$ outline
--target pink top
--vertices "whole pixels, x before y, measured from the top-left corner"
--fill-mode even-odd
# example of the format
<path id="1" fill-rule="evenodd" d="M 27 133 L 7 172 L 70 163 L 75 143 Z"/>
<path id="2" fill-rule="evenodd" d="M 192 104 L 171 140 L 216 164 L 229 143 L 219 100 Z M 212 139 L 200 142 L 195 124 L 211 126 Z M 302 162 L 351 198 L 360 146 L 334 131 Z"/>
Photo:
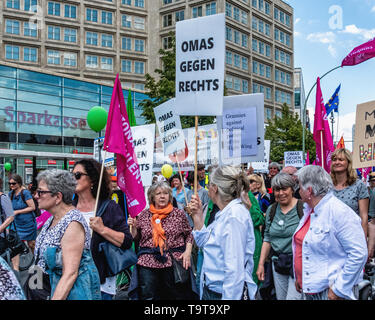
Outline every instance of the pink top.
<path id="1" fill-rule="evenodd" d="M 167 248 L 175 248 L 183 246 L 189 243 L 193 243 L 192 229 L 189 224 L 186 214 L 181 210 L 173 207 L 173 211 L 165 218 L 161 220 L 162 227 L 165 231 Z M 139 246 L 142 247 L 153 248 L 152 229 L 151 220 L 152 214 L 148 209 L 144 209 L 137 217 L 136 226 L 141 236 Z M 137 265 L 153 268 L 163 268 L 172 266 L 172 262 L 169 253 L 167 255 L 168 259 L 166 263 L 163 264 L 155 259 L 154 255 L 150 254 L 144 254 L 139 257 Z M 181 253 L 179 252 L 174 252 L 173 255 L 176 259 L 180 257 Z"/>
<path id="2" fill-rule="evenodd" d="M 300 288 L 302 288 L 302 274 L 303 270 L 302 263 L 302 247 L 303 241 L 309 229 L 310 225 L 310 215 L 305 222 L 302 228 L 296 233 L 294 237 L 295 245 L 295 250 L 294 267 L 296 279 L 298 283 Z"/>

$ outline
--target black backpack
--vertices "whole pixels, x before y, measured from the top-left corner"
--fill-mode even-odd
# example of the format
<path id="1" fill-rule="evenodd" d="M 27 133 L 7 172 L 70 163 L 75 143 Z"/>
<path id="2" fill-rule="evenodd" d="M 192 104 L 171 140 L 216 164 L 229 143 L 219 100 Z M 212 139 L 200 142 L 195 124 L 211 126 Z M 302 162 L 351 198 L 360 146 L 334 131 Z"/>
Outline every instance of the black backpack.
<path id="1" fill-rule="evenodd" d="M 302 200 L 298 200 L 297 203 L 297 212 L 300 220 L 302 218 L 304 214 L 303 209 L 304 204 Z M 275 216 L 276 212 L 276 210 L 278 203 L 273 203 L 271 207 L 269 215 L 270 219 L 271 224 Z"/>
<path id="2" fill-rule="evenodd" d="M 41 212 L 39 208 L 37 200 L 33 197 L 32 197 L 34 204 L 35 208 L 34 212 L 36 217 L 39 217 L 41 214 Z M 21 196 L 22 201 L 27 205 L 23 191 L 25 190 L 23 189 L 22 189 L 20 194 Z M 15 191 L 13 190 L 11 194 L 11 200 L 13 200 L 14 194 Z"/>

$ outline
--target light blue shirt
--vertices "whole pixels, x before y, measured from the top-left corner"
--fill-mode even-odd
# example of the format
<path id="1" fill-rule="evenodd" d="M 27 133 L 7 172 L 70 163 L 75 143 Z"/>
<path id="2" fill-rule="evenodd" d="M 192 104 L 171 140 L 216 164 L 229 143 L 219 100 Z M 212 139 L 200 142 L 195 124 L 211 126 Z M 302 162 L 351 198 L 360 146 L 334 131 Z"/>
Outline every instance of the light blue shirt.
<path id="1" fill-rule="evenodd" d="M 359 216 L 348 206 L 337 198 L 330 192 L 320 200 L 320 201 L 315 207 L 310 219 L 310 227 L 304 238 L 302 245 L 302 288 L 304 293 L 318 293 L 330 287 L 336 295 L 346 299 L 356 299 L 352 291 L 353 287 L 361 281 L 363 277 L 363 269 L 367 260 L 368 251 L 365 236 Z M 304 214 L 294 235 L 298 232 L 310 215 L 312 209 L 306 204 L 304 210 Z M 293 255 L 295 255 L 295 244 L 293 235 Z"/>
<path id="2" fill-rule="evenodd" d="M 202 299 L 203 287 L 204 283 L 211 290 L 222 294 L 222 300 L 238 300 L 242 298 L 244 283 L 246 280 L 248 291 L 248 295 L 250 299 L 254 299 L 257 287 L 252 278 L 253 266 L 253 258 L 255 243 L 252 220 L 249 212 L 239 199 L 234 199 L 223 210 L 216 213 L 215 219 L 208 227 L 204 226 L 201 230 L 194 230 L 193 235 L 198 246 L 203 249 L 204 260 L 202 268 L 200 285 L 201 287 L 200 294 Z"/>

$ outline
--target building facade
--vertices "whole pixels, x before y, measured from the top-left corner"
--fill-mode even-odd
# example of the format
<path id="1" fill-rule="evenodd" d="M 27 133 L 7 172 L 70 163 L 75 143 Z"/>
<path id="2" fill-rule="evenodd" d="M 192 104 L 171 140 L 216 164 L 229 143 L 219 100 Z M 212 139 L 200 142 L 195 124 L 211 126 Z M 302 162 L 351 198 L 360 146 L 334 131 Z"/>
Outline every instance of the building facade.
<path id="1" fill-rule="evenodd" d="M 62 73 L 86 79 L 96 80 L 103 84 L 112 85 L 115 74 L 119 73 L 124 88 L 144 90 L 146 72 L 156 77 L 154 70 L 160 66 L 159 48 L 168 49 L 171 43 L 171 35 L 175 30 L 175 24 L 179 21 L 219 13 L 226 13 L 226 75 L 225 80 L 228 94 L 265 93 L 265 120 L 280 115 L 281 105 L 285 103 L 294 108 L 293 63 L 293 9 L 282 0 L 129 0 L 73 0 L 65 1 L 33 0 L 3 0 L 0 7 L 1 24 L 0 41 L 2 48 L 0 60 Z"/>
<path id="2" fill-rule="evenodd" d="M 301 120 L 302 118 L 303 110 L 306 98 L 305 95 L 305 91 L 303 78 L 302 69 L 300 68 L 295 68 L 294 71 L 294 107 L 295 111 L 299 116 Z"/>

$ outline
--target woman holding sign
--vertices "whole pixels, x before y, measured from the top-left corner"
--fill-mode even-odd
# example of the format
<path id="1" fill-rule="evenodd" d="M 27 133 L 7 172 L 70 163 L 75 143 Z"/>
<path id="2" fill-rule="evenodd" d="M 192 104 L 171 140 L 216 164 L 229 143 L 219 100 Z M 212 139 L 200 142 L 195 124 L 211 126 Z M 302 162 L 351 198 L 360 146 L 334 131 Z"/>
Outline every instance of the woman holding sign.
<path id="1" fill-rule="evenodd" d="M 254 299 L 257 287 L 252 278 L 253 266 L 253 258 L 255 243 L 253 224 L 248 209 L 241 200 L 241 193 L 249 191 L 249 183 L 246 175 L 237 168 L 232 166 L 226 166 L 215 169 L 211 175 L 209 186 L 209 195 L 212 200 L 220 209 L 216 214 L 214 223 L 205 227 L 201 200 L 194 194 L 189 205 L 191 210 L 194 223 L 193 235 L 198 246 L 203 249 L 204 256 L 200 284 L 201 288 L 200 292 L 202 300 L 219 300 L 223 299 L 238 300 L 246 298 Z"/>

